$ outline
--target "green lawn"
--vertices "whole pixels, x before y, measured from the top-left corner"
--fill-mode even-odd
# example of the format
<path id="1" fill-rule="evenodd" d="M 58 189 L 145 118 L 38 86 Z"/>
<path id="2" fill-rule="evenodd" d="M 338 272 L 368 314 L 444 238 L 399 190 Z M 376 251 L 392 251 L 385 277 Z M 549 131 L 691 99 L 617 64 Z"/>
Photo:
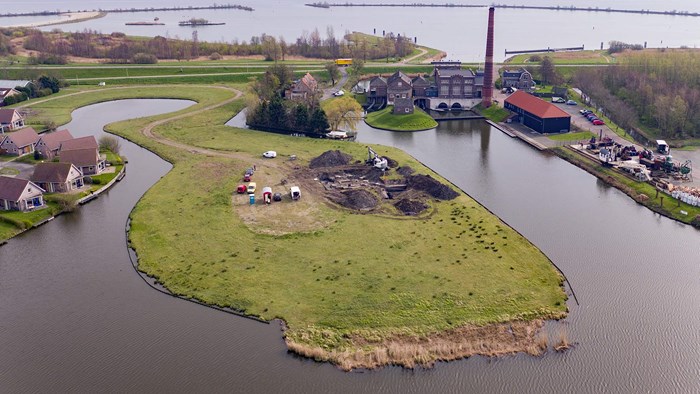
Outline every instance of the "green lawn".
<path id="1" fill-rule="evenodd" d="M 395 131 L 418 131 L 430 129 L 437 127 L 437 122 L 429 115 L 417 107 L 414 108 L 414 113 L 410 114 L 400 114 L 396 115 L 392 113 L 394 106 L 388 106 L 380 111 L 372 112 L 367 115 L 365 120 L 368 125 L 376 128 Z"/>
<path id="2" fill-rule="evenodd" d="M 577 140 L 581 141 L 583 140 L 588 141 L 591 137 L 596 136 L 589 131 L 584 131 L 582 132 L 569 133 L 550 135 L 548 137 L 549 139 L 557 141 L 573 141 Z"/>
<path id="3" fill-rule="evenodd" d="M 362 341 L 399 335 L 425 335 L 469 324 L 481 325 L 514 320 L 562 317 L 566 311 L 566 296 L 561 287 L 562 278 L 541 251 L 465 194 L 449 202 L 430 201 L 432 216 L 413 218 L 351 213 L 320 202 L 311 204 L 314 197 L 306 193 L 298 205 L 287 206 L 289 217 L 298 217 L 299 229 L 276 235 L 266 231 L 277 229 L 285 221 L 270 221 L 267 214 L 235 199 L 231 194 L 245 168 L 258 159 L 261 151 L 271 149 L 278 151 L 277 167 L 258 160 L 257 180 L 294 179 L 281 158 L 295 153 L 298 158 L 293 165 L 303 167 L 312 158 L 330 149 L 341 149 L 360 161 L 366 157 L 365 145 L 318 139 L 305 139 L 227 127 L 222 124 L 243 107 L 243 100 L 159 126 L 155 133 L 192 145 L 236 153 L 241 159 L 197 155 L 147 139 L 138 131 L 151 121 L 173 116 L 169 114 L 108 125 L 108 129 L 154 151 L 174 164 L 173 169 L 146 193 L 133 212 L 130 238 L 139 255 L 139 269 L 155 277 L 174 293 L 216 305 L 228 306 L 265 319 L 282 318 L 290 328 L 284 333 L 289 342 L 340 353 L 347 351 L 372 352 Z M 196 88 L 174 86 L 113 90 L 115 96 L 191 98 L 199 103 L 179 113 L 188 113 L 230 97 L 233 93 L 210 86 Z M 74 107 L 107 99 L 106 90 L 37 105 L 35 110 L 55 113 L 65 120 Z M 444 181 L 404 152 L 390 147 L 373 146 L 378 153 Z M 243 219 L 252 212 L 260 212 L 256 222 Z"/>
<path id="4" fill-rule="evenodd" d="M 494 122 L 503 122 L 509 116 L 510 112 L 504 108 L 499 106 L 495 104 L 488 108 L 484 108 L 480 103 L 476 108 L 477 111 L 486 118 Z"/>
<path id="5" fill-rule="evenodd" d="M 59 210 L 58 206 L 52 202 L 47 202 L 47 207 L 45 208 L 29 212 L 9 211 L 0 211 L 0 241 L 5 240 L 56 214 Z"/>

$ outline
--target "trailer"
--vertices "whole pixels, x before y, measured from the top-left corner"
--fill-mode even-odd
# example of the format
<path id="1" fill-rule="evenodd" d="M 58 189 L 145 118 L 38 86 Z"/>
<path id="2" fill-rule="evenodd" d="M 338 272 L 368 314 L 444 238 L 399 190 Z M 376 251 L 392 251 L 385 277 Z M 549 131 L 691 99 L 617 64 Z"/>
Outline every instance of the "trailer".
<path id="1" fill-rule="evenodd" d="M 291 186 L 290 189 L 290 195 L 292 199 L 293 200 L 297 200 L 301 197 L 301 193 L 299 187 L 295 186 Z"/>
<path id="2" fill-rule="evenodd" d="M 271 187 L 263 187 L 262 192 L 263 201 L 267 204 L 270 204 L 272 200 L 272 191 Z"/>
<path id="3" fill-rule="evenodd" d="M 666 142 L 665 140 L 656 140 L 657 147 L 657 151 L 662 154 L 664 155 L 668 155 L 670 151 L 670 147 L 669 146 Z"/>

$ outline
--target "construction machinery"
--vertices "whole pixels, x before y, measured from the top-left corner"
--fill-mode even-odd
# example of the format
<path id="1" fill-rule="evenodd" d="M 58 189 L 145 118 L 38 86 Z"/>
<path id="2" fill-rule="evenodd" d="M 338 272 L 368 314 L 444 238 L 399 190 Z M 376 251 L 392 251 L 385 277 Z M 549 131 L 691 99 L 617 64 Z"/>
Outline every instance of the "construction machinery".
<path id="1" fill-rule="evenodd" d="M 368 146 L 368 159 L 366 163 L 380 169 L 384 171 L 388 169 L 388 160 L 385 158 L 378 155 L 372 148 Z"/>

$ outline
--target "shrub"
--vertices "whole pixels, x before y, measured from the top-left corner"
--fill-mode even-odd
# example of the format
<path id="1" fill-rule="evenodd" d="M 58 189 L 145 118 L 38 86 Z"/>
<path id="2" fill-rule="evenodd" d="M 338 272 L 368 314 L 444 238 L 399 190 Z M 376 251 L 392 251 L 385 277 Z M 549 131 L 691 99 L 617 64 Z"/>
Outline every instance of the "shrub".
<path id="1" fill-rule="evenodd" d="M 102 180 L 98 178 L 91 178 L 92 184 L 97 185 L 98 185 L 102 184 Z"/>
<path id="2" fill-rule="evenodd" d="M 529 61 L 532 62 L 536 62 L 538 63 L 542 61 L 542 57 L 539 55 L 533 55 L 529 57 Z"/>
<path id="3" fill-rule="evenodd" d="M 153 64 L 157 63 L 157 57 L 154 55 L 146 53 L 136 53 L 132 58 L 132 63 L 137 64 Z"/>
<path id="4" fill-rule="evenodd" d="M 105 135 L 100 137 L 98 143 L 101 150 L 105 149 L 110 151 L 118 155 L 120 151 L 121 147 L 119 140 L 115 137 L 110 135 Z"/>
<path id="5" fill-rule="evenodd" d="M 95 180 L 90 176 L 84 176 L 84 178 L 83 179 L 85 184 L 93 184 Z"/>
<path id="6" fill-rule="evenodd" d="M 222 55 L 217 52 L 213 52 L 213 53 L 209 55 L 209 59 L 212 60 L 218 60 L 222 59 Z"/>

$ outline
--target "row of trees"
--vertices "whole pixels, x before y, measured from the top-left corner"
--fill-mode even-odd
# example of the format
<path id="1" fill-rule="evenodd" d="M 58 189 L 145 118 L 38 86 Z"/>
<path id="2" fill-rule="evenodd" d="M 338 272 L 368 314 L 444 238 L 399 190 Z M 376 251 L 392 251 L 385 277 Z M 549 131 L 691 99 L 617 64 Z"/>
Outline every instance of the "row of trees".
<path id="1" fill-rule="evenodd" d="M 577 85 L 597 102 L 599 106 L 606 107 L 614 121 L 624 128 L 634 127 L 637 122 L 646 127 L 655 130 L 656 134 L 668 138 L 700 137 L 700 54 L 692 51 L 673 52 L 659 51 L 635 53 L 625 57 L 624 62 L 618 65 L 594 70 L 580 69 L 574 76 Z"/>
<path id="2" fill-rule="evenodd" d="M 30 98 L 35 98 L 44 97 L 60 91 L 60 87 L 64 86 L 65 82 L 54 76 L 42 75 L 33 82 L 24 87 L 20 86 L 15 87 L 15 90 L 18 90 L 21 94 L 8 96 L 3 100 L 3 105 L 12 105 L 26 100 Z"/>
<path id="3" fill-rule="evenodd" d="M 160 36 L 143 40 L 132 40 L 122 33 L 102 34 L 92 30 L 72 33 L 64 33 L 58 30 L 47 32 L 31 29 L 3 30 L 0 40 L 0 56 L 8 36 L 24 36 L 23 47 L 28 50 L 36 51 L 40 54 L 33 57 L 33 62 L 43 64 L 63 64 L 69 56 L 105 59 L 113 63 L 127 63 L 139 60 L 169 59 L 186 60 L 204 56 L 216 59 L 226 55 L 246 56 L 251 55 L 262 55 L 268 60 L 283 60 L 289 56 L 297 56 L 330 59 L 349 57 L 366 60 L 390 57 L 405 57 L 415 49 L 410 39 L 391 33 L 382 38 L 347 33 L 344 38 L 337 38 L 331 26 L 326 29 L 326 36 L 322 37 L 317 29 L 310 33 L 305 32 L 292 43 L 266 34 L 252 37 L 249 42 L 235 40 L 229 43 L 199 42 L 197 31 L 193 31 L 191 40 L 172 39 Z M 8 45 L 6 51 L 11 49 Z"/>

